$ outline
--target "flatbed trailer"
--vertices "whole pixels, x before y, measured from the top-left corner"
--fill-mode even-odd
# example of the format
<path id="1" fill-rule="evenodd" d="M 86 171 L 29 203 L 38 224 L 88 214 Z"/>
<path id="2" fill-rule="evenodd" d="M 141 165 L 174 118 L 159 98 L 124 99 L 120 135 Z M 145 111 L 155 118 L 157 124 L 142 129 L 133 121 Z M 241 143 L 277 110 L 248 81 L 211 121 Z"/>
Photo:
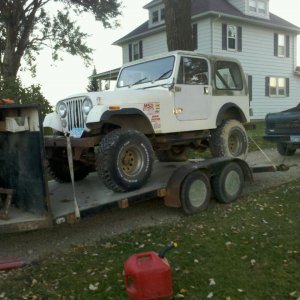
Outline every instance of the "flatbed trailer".
<path id="1" fill-rule="evenodd" d="M 245 160 L 230 158 L 223 158 L 201 159 L 180 163 L 163 163 L 156 161 L 150 178 L 142 188 L 134 191 L 123 193 L 116 193 L 106 188 L 99 178 L 96 172 L 89 174 L 84 180 L 71 183 L 59 183 L 47 180 L 43 135 L 39 107 L 34 105 L 6 105 L 0 107 L 0 148 L 1 165 L 0 174 L 0 233 L 35 230 L 42 228 L 47 228 L 63 223 L 73 223 L 79 220 L 84 212 L 100 208 L 111 203 L 118 204 L 120 208 L 126 208 L 131 201 L 144 198 L 149 199 L 162 198 L 167 207 L 182 207 L 187 214 L 197 213 L 207 208 L 213 192 L 214 196 L 219 202 L 228 203 L 234 201 L 241 195 L 245 181 L 252 181 L 254 172 L 274 172 L 282 169 L 272 166 L 258 166 L 251 168 Z M 21 117 L 28 122 L 28 128 L 20 128 L 15 124 L 16 128 L 6 128 L 8 123 L 3 124 L 3 120 L 17 120 Z M 13 192 L 9 202 L 9 195 L 2 192 L 7 189 Z M 73 143 L 71 138 L 68 143 Z"/>

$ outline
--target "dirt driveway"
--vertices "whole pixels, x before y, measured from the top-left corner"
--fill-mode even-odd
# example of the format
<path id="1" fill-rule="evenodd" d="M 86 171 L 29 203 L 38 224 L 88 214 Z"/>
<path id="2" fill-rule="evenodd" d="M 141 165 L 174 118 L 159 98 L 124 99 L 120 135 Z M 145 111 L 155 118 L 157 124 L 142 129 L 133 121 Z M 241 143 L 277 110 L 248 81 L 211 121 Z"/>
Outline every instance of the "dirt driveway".
<path id="1" fill-rule="evenodd" d="M 109 237 L 113 235 L 123 233 L 138 228 L 173 222 L 184 216 L 183 212 L 179 209 L 165 208 L 161 200 L 154 200 L 137 204 L 125 210 L 115 209 L 106 210 L 92 216 L 86 217 L 76 224 L 72 225 L 63 224 L 48 230 L 41 230 L 33 232 L 7 234 L 0 236 L 0 260 L 8 258 L 13 258 L 36 259 L 41 258 L 52 252 L 65 251 L 73 245 L 89 243 Z M 285 158 L 284 163 L 291 166 L 290 170 L 286 172 L 266 173 L 254 174 L 254 183 L 247 183 L 244 189 L 244 195 L 263 190 L 270 187 L 280 185 L 288 182 L 300 177 L 300 150 L 294 156 Z M 251 166 L 265 164 L 270 164 L 259 151 L 249 153 L 247 160 Z M 282 164 L 283 158 L 273 148 L 265 151 L 275 164 Z"/>

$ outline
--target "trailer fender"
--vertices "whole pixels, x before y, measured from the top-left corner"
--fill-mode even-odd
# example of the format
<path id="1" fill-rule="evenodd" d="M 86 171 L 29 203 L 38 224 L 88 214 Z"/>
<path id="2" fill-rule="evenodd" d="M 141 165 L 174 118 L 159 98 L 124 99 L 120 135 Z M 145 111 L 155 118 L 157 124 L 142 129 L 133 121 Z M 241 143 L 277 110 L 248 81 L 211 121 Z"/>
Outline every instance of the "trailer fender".
<path id="1" fill-rule="evenodd" d="M 182 206 L 180 197 L 181 187 L 184 180 L 189 174 L 200 169 L 204 169 L 207 173 L 209 170 L 205 168 L 201 168 L 196 164 L 191 164 L 185 165 L 176 169 L 169 179 L 167 186 L 167 190 L 166 195 L 164 199 L 164 202 L 167 207 L 171 207 L 178 208 Z"/>

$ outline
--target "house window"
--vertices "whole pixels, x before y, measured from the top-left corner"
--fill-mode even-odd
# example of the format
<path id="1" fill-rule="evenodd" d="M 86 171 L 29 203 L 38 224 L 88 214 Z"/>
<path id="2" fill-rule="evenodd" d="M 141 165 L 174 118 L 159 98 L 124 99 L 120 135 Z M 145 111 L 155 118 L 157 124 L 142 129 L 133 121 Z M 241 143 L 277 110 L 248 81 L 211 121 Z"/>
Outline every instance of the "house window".
<path id="1" fill-rule="evenodd" d="M 129 61 L 137 60 L 138 59 L 143 58 L 143 45 L 142 41 L 140 41 L 135 43 L 129 44 Z"/>
<path id="2" fill-rule="evenodd" d="M 265 15 L 266 13 L 266 3 L 264 2 L 259 1 L 257 4 L 258 13 L 261 14 Z"/>
<path id="3" fill-rule="evenodd" d="M 279 34 L 278 37 L 278 56 L 283 57 L 285 56 L 285 36 L 283 34 Z"/>
<path id="4" fill-rule="evenodd" d="M 252 12 L 257 12 L 256 4 L 256 0 L 249 0 L 249 10 Z"/>
<path id="5" fill-rule="evenodd" d="M 164 21 L 165 19 L 165 8 L 162 8 L 160 11 L 160 17 L 161 21 Z"/>
<path id="6" fill-rule="evenodd" d="M 261 15 L 267 15 L 267 5 L 266 0 L 249 0 L 248 4 L 249 10 L 249 12 L 253 13 L 257 13 Z"/>
<path id="7" fill-rule="evenodd" d="M 288 35 L 274 33 L 274 56 L 281 57 L 289 57 L 290 55 L 290 39 Z"/>
<path id="8" fill-rule="evenodd" d="M 280 77 L 267 77 L 266 80 L 266 88 L 267 92 L 267 96 L 274 97 L 286 97 L 288 96 L 289 84 L 289 80 L 288 78 Z"/>
<path id="9" fill-rule="evenodd" d="M 237 48 L 237 27 L 232 25 L 228 25 L 227 28 L 227 49 L 230 50 L 236 50 Z"/>
<path id="10" fill-rule="evenodd" d="M 159 20 L 159 11 L 157 10 L 155 11 L 153 11 L 152 14 L 152 23 L 157 23 Z"/>
<path id="11" fill-rule="evenodd" d="M 233 25 L 222 24 L 222 49 L 225 50 L 237 51 L 241 52 L 242 50 L 242 27 Z"/>

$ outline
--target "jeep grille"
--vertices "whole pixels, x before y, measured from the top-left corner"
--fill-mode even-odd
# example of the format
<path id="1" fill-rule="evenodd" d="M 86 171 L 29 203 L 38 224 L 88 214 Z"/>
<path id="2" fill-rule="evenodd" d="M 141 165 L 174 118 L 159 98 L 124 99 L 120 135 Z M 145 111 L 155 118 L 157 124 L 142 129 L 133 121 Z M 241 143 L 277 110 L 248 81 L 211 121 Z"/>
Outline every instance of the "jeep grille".
<path id="1" fill-rule="evenodd" d="M 67 107 L 67 115 L 68 127 L 68 131 L 70 131 L 74 128 L 83 128 L 85 127 L 84 120 L 84 115 L 82 109 L 82 105 L 85 98 L 86 97 L 79 97 L 77 98 L 72 98 L 64 101 Z"/>

